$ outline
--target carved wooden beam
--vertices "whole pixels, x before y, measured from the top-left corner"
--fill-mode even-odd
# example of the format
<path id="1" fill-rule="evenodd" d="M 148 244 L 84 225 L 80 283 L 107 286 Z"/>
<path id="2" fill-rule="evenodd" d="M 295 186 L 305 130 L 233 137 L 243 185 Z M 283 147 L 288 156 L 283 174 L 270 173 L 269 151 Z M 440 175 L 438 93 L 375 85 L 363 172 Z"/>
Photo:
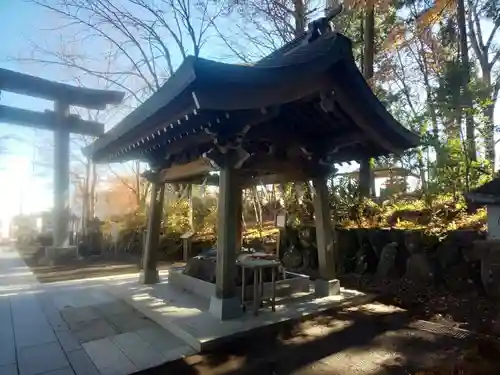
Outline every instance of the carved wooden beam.
<path id="1" fill-rule="evenodd" d="M 245 162 L 241 169 L 244 171 L 248 171 L 253 172 L 255 176 L 270 174 L 280 174 L 288 176 L 293 180 L 307 180 L 313 177 L 320 176 L 328 174 L 333 166 L 324 166 L 317 163 L 298 158 L 291 158 L 287 160 L 278 160 L 271 155 L 254 155 Z"/>
<path id="2" fill-rule="evenodd" d="M 195 161 L 180 165 L 174 165 L 170 167 L 159 172 L 160 176 L 160 180 L 166 183 L 171 182 L 177 182 L 190 179 L 199 176 L 207 175 L 208 173 L 216 170 L 207 159 L 201 158 Z"/>

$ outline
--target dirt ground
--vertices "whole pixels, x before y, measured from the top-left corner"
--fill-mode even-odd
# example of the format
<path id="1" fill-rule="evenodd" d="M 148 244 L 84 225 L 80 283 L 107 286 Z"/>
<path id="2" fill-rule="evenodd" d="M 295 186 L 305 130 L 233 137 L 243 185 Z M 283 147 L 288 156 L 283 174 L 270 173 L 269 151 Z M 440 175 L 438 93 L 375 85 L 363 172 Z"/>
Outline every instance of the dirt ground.
<path id="1" fill-rule="evenodd" d="M 31 269 L 40 283 L 47 283 L 61 281 L 83 279 L 96 277 L 117 275 L 135 273 L 139 272 L 140 258 L 135 256 L 124 254 L 117 258 L 94 257 L 70 261 L 63 265 L 49 266 L 44 266 L 38 265 L 38 258 L 39 256 L 37 247 L 24 247 L 16 249 L 22 257 Z M 158 263 L 158 270 L 167 269 L 176 263 L 164 262 L 162 261 Z"/>
<path id="2" fill-rule="evenodd" d="M 478 341 L 473 337 L 454 335 L 452 331 L 443 333 L 434 325 L 421 327 L 413 325 L 409 314 L 401 309 L 380 311 L 371 308 L 382 304 L 372 304 L 361 307 L 326 313 L 311 320 L 295 323 L 286 323 L 276 328 L 234 341 L 213 351 L 179 360 L 139 373 L 143 375 L 251 375 L 348 375 L 352 374 L 379 375 L 498 375 L 500 371 L 500 352 L 494 344 L 479 344 L 479 354 L 474 355 L 472 372 L 453 372 L 459 363 L 463 370 L 462 359 L 474 352 L 478 353 Z"/>
<path id="3" fill-rule="evenodd" d="M 381 302 L 408 310 L 412 317 L 438 323 L 447 326 L 461 328 L 484 334 L 500 336 L 500 323 L 499 318 L 500 306 L 494 298 L 483 296 L 472 290 L 464 292 L 451 292 L 444 287 L 428 286 L 423 287 L 404 279 L 378 281 L 373 277 L 368 276 L 364 277 L 351 275 L 340 277 L 341 285 L 344 287 L 358 290 L 378 295 L 377 300 Z"/>

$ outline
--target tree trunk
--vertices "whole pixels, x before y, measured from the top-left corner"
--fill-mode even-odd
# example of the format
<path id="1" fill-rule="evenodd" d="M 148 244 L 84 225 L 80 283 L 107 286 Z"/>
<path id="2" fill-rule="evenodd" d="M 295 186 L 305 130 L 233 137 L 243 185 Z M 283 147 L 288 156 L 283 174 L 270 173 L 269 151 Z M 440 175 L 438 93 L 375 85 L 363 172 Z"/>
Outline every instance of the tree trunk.
<path id="1" fill-rule="evenodd" d="M 491 93 L 489 99 L 491 98 L 491 102 L 485 105 L 483 109 L 483 115 L 485 119 L 484 139 L 485 141 L 485 158 L 489 161 L 491 168 L 491 172 L 494 173 L 495 169 L 495 144 L 494 137 L 495 133 L 494 116 L 494 109 L 496 101 L 496 95 L 494 91 L 495 89 L 491 83 L 491 70 L 487 64 L 481 64 L 482 76 L 484 83 L 487 88 L 489 93 Z"/>
<path id="2" fill-rule="evenodd" d="M 286 197 L 286 188 L 285 184 L 278 184 L 277 187 L 280 197 L 279 196 L 280 201 L 280 205 L 281 205 L 286 209 L 288 205 L 286 204 L 288 203 Z"/>
<path id="3" fill-rule="evenodd" d="M 276 211 L 277 208 L 277 196 L 276 192 L 277 186 L 278 185 L 274 184 L 272 186 L 272 196 L 273 206 Z"/>
<path id="4" fill-rule="evenodd" d="M 361 198 L 369 197 L 370 193 L 371 182 L 371 176 L 370 159 L 366 158 L 360 161 L 359 178 L 359 194 Z"/>
<path id="5" fill-rule="evenodd" d="M 259 226 L 262 230 L 263 224 L 263 218 L 262 203 L 259 196 L 257 188 L 256 187 L 254 191 L 255 197 L 255 201 L 257 205 L 259 220 Z"/>
<path id="6" fill-rule="evenodd" d="M 365 79 L 368 81 L 373 77 L 374 53 L 375 24 L 374 9 L 372 5 L 370 8 L 366 10 L 364 29 L 364 60 L 363 71 Z"/>
<path id="7" fill-rule="evenodd" d="M 299 36 L 305 29 L 306 25 L 306 10 L 305 5 L 303 0 L 294 0 L 294 9 L 295 31 L 295 36 Z"/>
<path id="8" fill-rule="evenodd" d="M 365 79 L 369 82 L 373 76 L 374 54 L 375 21 L 373 4 L 366 11 L 364 27 L 364 42 L 363 71 Z M 361 198 L 369 196 L 371 188 L 374 184 L 373 177 L 371 171 L 371 163 L 370 158 L 365 158 L 360 160 L 359 187 L 359 193 Z"/>
<path id="9" fill-rule="evenodd" d="M 364 28 L 365 16 L 364 18 L 361 11 L 361 15 L 359 19 L 360 25 L 359 24 L 360 30 L 359 28 L 360 36 L 360 45 L 362 42 L 363 44 L 365 39 Z M 359 55 L 359 67 L 360 71 L 363 71 L 364 69 L 364 50 L 362 54 L 361 52 Z"/>
<path id="10" fill-rule="evenodd" d="M 370 181 L 370 193 L 372 196 L 376 196 L 375 179 L 375 177 L 372 166 L 373 166 L 374 158 L 370 158 L 369 160 L 370 166 L 370 177 L 369 175 Z"/>
<path id="11" fill-rule="evenodd" d="M 422 74 L 424 79 L 424 83 L 426 88 L 427 105 L 432 122 L 432 126 L 433 134 L 436 140 L 440 139 L 439 138 L 439 132 L 435 102 L 433 99 L 433 93 L 432 95 L 433 88 L 430 82 L 427 57 L 425 52 L 423 42 L 419 37 L 419 42 L 421 49 L 418 54 L 421 56 L 422 62 L 420 65 Z"/>
<path id="12" fill-rule="evenodd" d="M 86 235 L 87 231 L 87 225 L 89 217 L 90 197 L 90 189 L 91 167 L 91 162 L 88 158 L 85 167 L 85 172 L 84 181 L 82 189 L 82 206 L 81 223 L 83 235 Z"/>
<path id="13" fill-rule="evenodd" d="M 244 213 L 244 209 L 242 209 L 242 213 L 241 217 L 242 223 L 242 228 L 245 233 L 247 230 L 247 226 Z"/>
<path id="14" fill-rule="evenodd" d="M 97 174 L 96 165 L 93 163 L 91 163 L 91 177 L 89 193 L 89 199 L 88 214 L 87 218 L 90 219 L 94 219 L 95 215 L 96 193 L 95 195 L 97 180 Z"/>
<path id="15" fill-rule="evenodd" d="M 485 141 L 485 157 L 490 163 L 492 174 L 495 170 L 495 148 L 494 135 L 495 131 L 494 126 L 494 107 L 497 100 L 498 92 L 498 77 L 496 83 L 492 85 L 492 70 L 494 67 L 496 59 L 498 55 L 493 55 L 493 59 L 490 63 L 490 48 L 500 25 L 500 20 L 497 19 L 490 34 L 486 39 L 488 41 L 484 45 L 483 38 L 481 21 L 479 15 L 484 4 L 468 0 L 468 20 L 469 36 L 473 50 L 481 68 L 481 78 L 487 90 L 488 94 L 486 98 L 490 103 L 485 105 L 483 109 L 483 114 L 485 118 L 485 125 L 483 133 Z"/>
<path id="16" fill-rule="evenodd" d="M 139 211 L 142 211 L 143 208 L 145 208 L 145 196 L 143 200 L 143 198 L 141 192 L 141 180 L 140 163 L 139 161 L 135 161 L 135 181 L 136 201 Z"/>
<path id="17" fill-rule="evenodd" d="M 494 173 L 495 169 L 495 145 L 494 136 L 495 132 L 494 119 L 494 103 L 489 103 L 491 104 L 487 104 L 483 110 L 483 114 L 485 118 L 485 130 L 484 134 L 485 144 L 485 158 L 489 161 L 491 168 L 491 172 Z"/>
<path id="18" fill-rule="evenodd" d="M 426 168 L 425 168 L 423 151 L 419 146 L 417 154 L 418 165 L 420 174 L 421 185 L 423 194 L 426 195 L 427 193 L 427 181 L 425 173 Z"/>
<path id="19" fill-rule="evenodd" d="M 190 230 L 194 232 L 194 216 L 193 197 L 193 185 L 189 184 L 187 188 L 188 190 L 188 218 Z"/>
<path id="20" fill-rule="evenodd" d="M 260 205 L 260 201 L 259 201 L 256 187 L 252 187 L 251 190 L 251 195 L 255 216 L 255 220 L 257 225 L 259 229 L 259 232 L 262 233 L 262 211 Z"/>
<path id="21" fill-rule="evenodd" d="M 302 200 L 302 205 L 306 206 L 306 210 L 308 215 L 306 220 L 309 222 L 313 222 L 314 220 L 314 215 L 315 211 L 313 203 L 314 194 L 313 193 L 313 189 L 310 181 L 307 182 L 303 184 L 304 192 Z"/>
<path id="22" fill-rule="evenodd" d="M 459 47 L 461 60 L 462 90 L 463 90 L 461 103 L 463 107 L 458 110 L 460 111 L 465 110 L 466 134 L 466 148 L 469 161 L 476 161 L 476 147 L 474 131 L 475 129 L 472 111 L 473 106 L 469 88 L 470 76 L 470 64 L 468 52 L 467 35 L 464 0 L 457 0 L 457 17 L 459 32 Z M 459 119 L 462 116 L 458 116 Z"/>

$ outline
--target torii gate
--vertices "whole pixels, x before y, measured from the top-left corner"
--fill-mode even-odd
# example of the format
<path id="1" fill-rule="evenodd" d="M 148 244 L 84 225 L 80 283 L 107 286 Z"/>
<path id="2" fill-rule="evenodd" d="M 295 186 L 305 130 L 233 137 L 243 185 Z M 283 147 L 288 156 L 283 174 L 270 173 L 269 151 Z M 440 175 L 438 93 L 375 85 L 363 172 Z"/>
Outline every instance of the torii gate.
<path id="1" fill-rule="evenodd" d="M 69 195 L 70 133 L 86 135 L 97 137 L 104 133 L 104 124 L 96 122 L 83 120 L 77 116 L 68 114 L 71 105 L 91 109 L 103 109 L 110 104 L 119 104 L 123 99 L 124 93 L 112 91 L 90 89 L 59 83 L 28 75 L 0 68 L 0 90 L 49 100 L 54 102 L 54 111 L 39 112 L 0 105 L 0 122 L 54 131 L 54 175 L 53 248 L 59 248 L 69 246 Z"/>

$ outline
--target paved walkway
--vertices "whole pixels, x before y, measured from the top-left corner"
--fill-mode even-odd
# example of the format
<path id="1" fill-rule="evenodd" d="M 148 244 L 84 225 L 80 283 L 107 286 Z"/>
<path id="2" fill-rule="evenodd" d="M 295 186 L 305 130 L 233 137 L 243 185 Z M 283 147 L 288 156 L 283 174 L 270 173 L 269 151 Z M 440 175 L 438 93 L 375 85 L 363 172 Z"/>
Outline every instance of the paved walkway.
<path id="1" fill-rule="evenodd" d="M 0 375 L 125 375 L 149 368 L 194 352 L 181 341 L 129 305 L 106 292 L 110 282 L 87 281 L 47 284 L 41 285 L 14 249 L 0 246 Z"/>

